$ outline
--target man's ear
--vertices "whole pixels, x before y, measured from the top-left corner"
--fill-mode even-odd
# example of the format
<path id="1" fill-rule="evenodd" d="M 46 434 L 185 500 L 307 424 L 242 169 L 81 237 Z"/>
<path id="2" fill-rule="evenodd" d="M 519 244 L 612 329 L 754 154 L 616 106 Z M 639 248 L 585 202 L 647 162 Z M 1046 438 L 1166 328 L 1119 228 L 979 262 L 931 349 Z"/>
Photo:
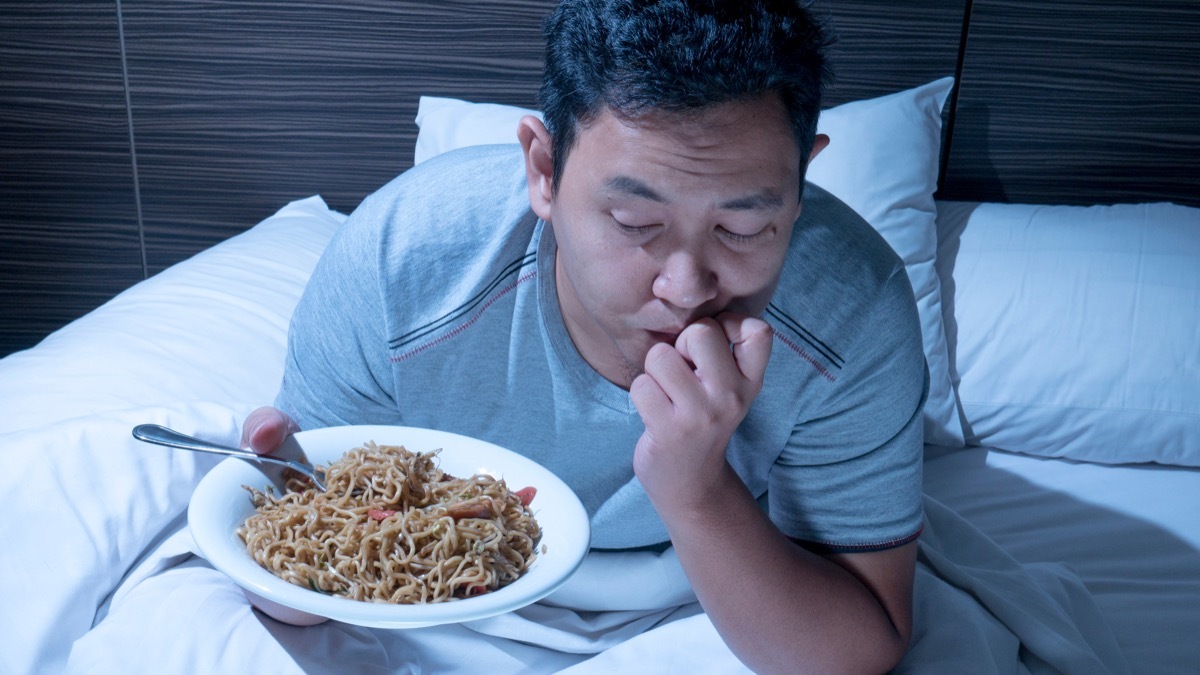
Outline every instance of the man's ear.
<path id="1" fill-rule="evenodd" d="M 830 139 L 828 135 L 822 134 L 817 134 L 814 138 L 814 143 L 808 159 L 809 165 L 816 158 L 819 153 L 829 145 Z"/>
<path id="2" fill-rule="evenodd" d="M 824 134 L 815 134 L 813 146 L 808 159 L 808 163 L 805 166 L 805 172 L 807 175 L 807 168 L 820 152 L 828 146 L 830 142 L 829 136 Z M 799 218 L 802 208 L 802 204 L 797 204 L 797 208 L 795 218 Z M 802 198 L 804 189 L 801 185 L 801 196 Z"/>
<path id="3" fill-rule="evenodd" d="M 553 156 L 550 134 L 541 120 L 535 116 L 527 115 L 519 120 L 517 132 L 518 138 L 523 150 L 531 208 L 538 217 L 549 223 L 553 198 L 552 182 L 553 178 Z"/>

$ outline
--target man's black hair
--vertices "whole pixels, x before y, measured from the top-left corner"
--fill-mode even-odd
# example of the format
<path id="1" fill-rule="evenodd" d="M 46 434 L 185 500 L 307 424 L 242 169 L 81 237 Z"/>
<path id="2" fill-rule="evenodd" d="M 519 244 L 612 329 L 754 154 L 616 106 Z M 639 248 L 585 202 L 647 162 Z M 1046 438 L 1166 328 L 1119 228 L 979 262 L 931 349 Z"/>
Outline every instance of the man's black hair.
<path id="1" fill-rule="evenodd" d="M 563 168 L 579 129 L 592 121 L 605 109 L 626 120 L 656 110 L 687 114 L 715 104 L 754 100 L 766 94 L 777 93 L 786 108 L 801 156 L 805 162 L 813 147 L 823 90 L 828 77 L 825 53 L 829 41 L 821 25 L 805 4 L 792 0 L 563 0 L 545 23 L 545 64 L 539 102 L 553 145 L 553 188 L 557 190 Z"/>

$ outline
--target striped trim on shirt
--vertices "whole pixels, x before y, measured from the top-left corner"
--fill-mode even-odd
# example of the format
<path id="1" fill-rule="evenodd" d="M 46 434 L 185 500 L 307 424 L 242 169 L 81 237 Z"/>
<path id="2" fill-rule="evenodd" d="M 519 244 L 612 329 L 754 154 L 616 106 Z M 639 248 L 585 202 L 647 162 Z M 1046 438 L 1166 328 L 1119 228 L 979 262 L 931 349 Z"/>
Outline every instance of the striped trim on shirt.
<path id="1" fill-rule="evenodd" d="M 480 292 L 455 309 L 431 321 L 389 341 L 389 348 L 394 350 L 416 342 L 456 321 L 460 320 L 469 313 L 482 306 L 488 301 L 487 297 L 513 277 L 517 277 L 524 268 L 536 264 L 536 253 L 531 252 L 505 266 Z"/>
<path id="2" fill-rule="evenodd" d="M 776 304 L 770 303 L 764 312 L 778 324 L 774 331 L 776 337 L 788 347 L 815 368 L 824 377 L 830 381 L 836 381 L 838 373 L 845 365 L 845 359 L 831 347 L 802 325 L 796 319 L 785 312 Z"/>

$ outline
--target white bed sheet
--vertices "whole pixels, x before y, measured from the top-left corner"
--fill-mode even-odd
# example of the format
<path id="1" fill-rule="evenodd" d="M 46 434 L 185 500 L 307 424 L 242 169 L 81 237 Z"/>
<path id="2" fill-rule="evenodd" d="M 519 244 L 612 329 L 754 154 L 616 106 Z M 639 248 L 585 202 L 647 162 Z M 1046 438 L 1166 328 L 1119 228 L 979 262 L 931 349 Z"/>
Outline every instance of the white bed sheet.
<path id="1" fill-rule="evenodd" d="M 1134 673 L 1200 673 L 1200 501 L 1200 469 L 1156 465 L 1102 465 L 1028 456 L 981 448 L 951 450 L 929 448 L 925 471 L 925 491 L 960 514 L 1023 563 L 1053 561 L 1068 564 L 1080 577 L 1104 614 Z"/>

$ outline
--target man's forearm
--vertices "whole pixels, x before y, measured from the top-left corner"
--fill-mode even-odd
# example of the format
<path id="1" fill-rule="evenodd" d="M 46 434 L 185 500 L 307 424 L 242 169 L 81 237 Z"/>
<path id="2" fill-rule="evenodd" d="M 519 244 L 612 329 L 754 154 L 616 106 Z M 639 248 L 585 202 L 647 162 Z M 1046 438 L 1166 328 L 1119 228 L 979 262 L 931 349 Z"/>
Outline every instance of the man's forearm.
<path id="1" fill-rule="evenodd" d="M 689 503 L 672 504 L 655 502 L 699 600 L 730 649 L 748 666 L 758 672 L 884 672 L 896 664 L 907 648 L 907 619 L 898 630 L 881 600 L 847 569 L 792 542 L 774 527 L 727 463 L 725 473 L 703 494 L 696 494 Z"/>

